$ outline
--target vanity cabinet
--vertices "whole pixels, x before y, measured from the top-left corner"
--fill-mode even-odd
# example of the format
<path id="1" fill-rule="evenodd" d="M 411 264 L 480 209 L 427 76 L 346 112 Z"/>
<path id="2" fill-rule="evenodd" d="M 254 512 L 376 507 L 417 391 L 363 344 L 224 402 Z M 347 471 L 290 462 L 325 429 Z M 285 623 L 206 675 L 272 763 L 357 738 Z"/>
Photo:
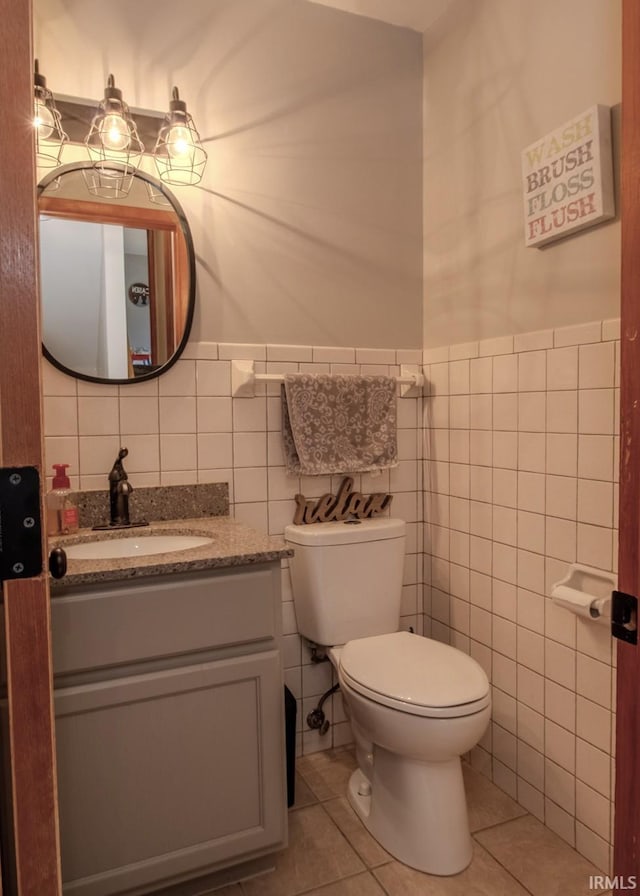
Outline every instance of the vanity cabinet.
<path id="1" fill-rule="evenodd" d="M 268 866 L 270 854 L 286 845 L 286 799 L 282 668 L 280 652 L 280 563 L 269 563 L 99 587 L 62 589 L 51 597 L 63 891 L 70 896 L 111 896 L 115 894 L 195 894 Z"/>

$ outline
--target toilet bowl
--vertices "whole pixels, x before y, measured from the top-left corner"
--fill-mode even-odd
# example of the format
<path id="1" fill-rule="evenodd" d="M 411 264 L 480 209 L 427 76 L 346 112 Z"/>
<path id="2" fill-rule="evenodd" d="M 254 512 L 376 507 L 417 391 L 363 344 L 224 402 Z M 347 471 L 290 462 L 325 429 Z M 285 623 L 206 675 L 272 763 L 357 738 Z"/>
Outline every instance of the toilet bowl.
<path id="1" fill-rule="evenodd" d="M 460 757 L 479 742 L 490 718 L 489 683 L 482 669 L 472 658 L 445 644 L 403 632 L 399 632 L 355 640 L 328 652 L 337 672 L 347 713 L 354 733 L 359 767 L 349 779 L 348 800 L 369 831 L 389 852 L 405 864 L 430 874 L 449 875 L 462 871 L 471 861 L 472 851 Z"/>
<path id="2" fill-rule="evenodd" d="M 337 671 L 346 712 L 351 722 L 359 767 L 350 779 L 347 796 L 358 816 L 383 847 L 402 862 L 428 874 L 451 875 L 463 870 L 470 862 L 472 852 L 460 758 L 479 741 L 490 719 L 490 691 L 486 674 L 475 660 L 453 647 L 407 632 L 399 632 L 406 525 L 401 519 L 379 518 L 286 526 L 284 535 L 295 551 L 289 565 L 299 633 L 314 645 L 325 648 Z"/>

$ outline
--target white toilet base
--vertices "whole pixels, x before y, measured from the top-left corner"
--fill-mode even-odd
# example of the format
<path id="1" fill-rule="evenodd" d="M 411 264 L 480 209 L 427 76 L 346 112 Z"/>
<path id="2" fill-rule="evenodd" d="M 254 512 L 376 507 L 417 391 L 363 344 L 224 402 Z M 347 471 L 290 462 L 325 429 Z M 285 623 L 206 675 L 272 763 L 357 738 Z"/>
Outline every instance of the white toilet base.
<path id="1" fill-rule="evenodd" d="M 441 762 L 427 762 L 404 758 L 375 745 L 370 792 L 371 796 L 366 795 L 368 779 L 359 768 L 351 775 L 348 788 L 348 800 L 369 831 L 382 846 L 402 863 L 429 874 L 446 876 L 458 873 L 467 867 L 473 857 L 460 759 L 456 758 Z"/>

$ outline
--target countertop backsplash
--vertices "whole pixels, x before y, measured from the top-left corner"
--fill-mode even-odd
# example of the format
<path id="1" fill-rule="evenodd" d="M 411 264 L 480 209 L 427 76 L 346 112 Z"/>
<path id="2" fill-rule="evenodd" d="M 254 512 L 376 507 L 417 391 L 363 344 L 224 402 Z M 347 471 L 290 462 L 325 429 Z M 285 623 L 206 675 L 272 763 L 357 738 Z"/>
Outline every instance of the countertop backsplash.
<path id="1" fill-rule="evenodd" d="M 229 485 L 225 482 L 185 485 L 145 487 L 134 488 L 129 503 L 131 522 L 135 523 L 144 520 L 151 522 L 229 516 Z M 103 490 L 73 492 L 72 499 L 79 507 L 79 520 L 81 529 L 108 524 L 109 518 L 109 490 Z"/>

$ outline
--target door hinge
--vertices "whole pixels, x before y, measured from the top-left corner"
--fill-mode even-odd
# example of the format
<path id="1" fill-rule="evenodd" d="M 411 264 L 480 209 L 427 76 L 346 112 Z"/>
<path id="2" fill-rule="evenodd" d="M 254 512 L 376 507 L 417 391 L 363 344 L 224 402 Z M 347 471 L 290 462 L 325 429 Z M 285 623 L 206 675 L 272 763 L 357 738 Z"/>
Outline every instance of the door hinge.
<path id="1" fill-rule="evenodd" d="M 40 479 L 38 471 L 35 467 L 9 467 L 0 469 L 0 581 L 34 577 L 42 573 L 41 509 L 40 511 Z"/>
<path id="2" fill-rule="evenodd" d="M 637 644 L 637 621 L 638 601 L 637 597 L 618 591 L 613 591 L 612 595 L 611 624 L 612 636 L 629 643 Z"/>

